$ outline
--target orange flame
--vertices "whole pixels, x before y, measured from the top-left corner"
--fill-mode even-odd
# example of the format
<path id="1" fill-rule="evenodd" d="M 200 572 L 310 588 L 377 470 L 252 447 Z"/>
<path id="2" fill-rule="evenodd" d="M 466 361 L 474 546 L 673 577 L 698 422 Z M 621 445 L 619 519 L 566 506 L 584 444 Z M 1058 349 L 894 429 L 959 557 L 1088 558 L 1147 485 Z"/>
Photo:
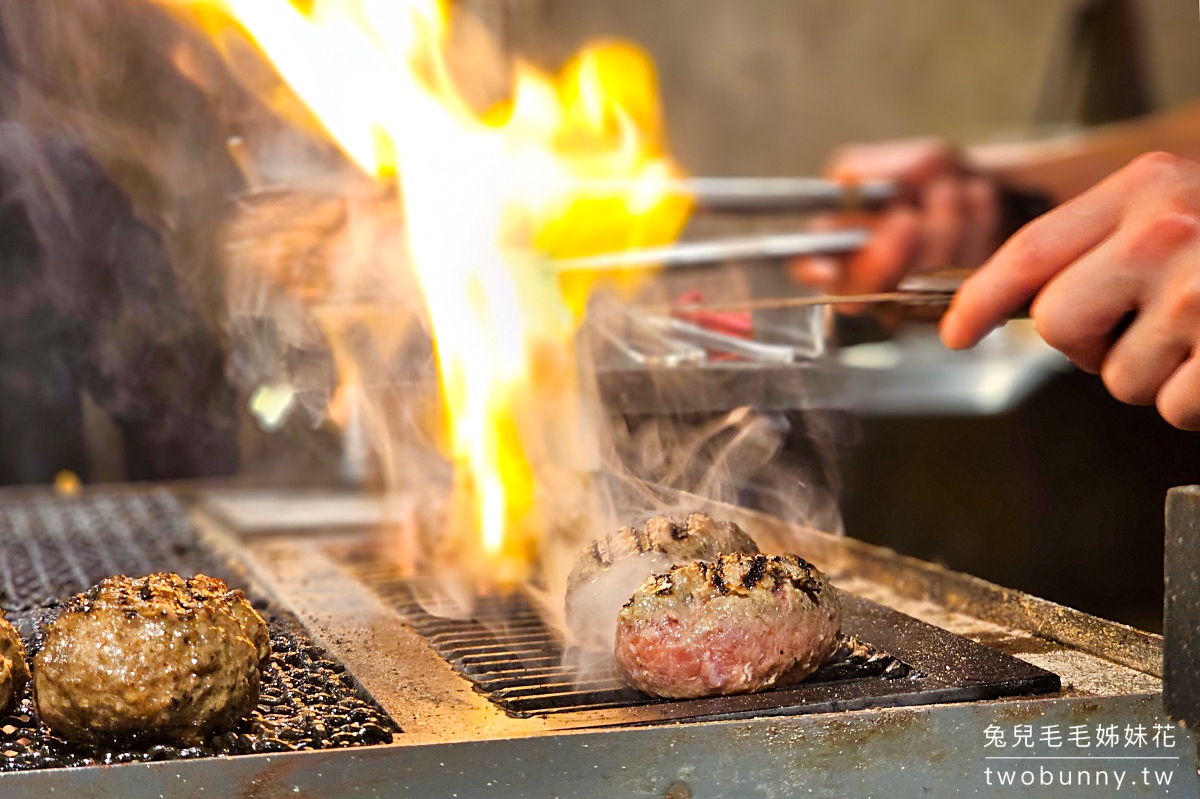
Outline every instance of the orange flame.
<path id="1" fill-rule="evenodd" d="M 228 34 L 233 24 L 253 42 L 340 149 L 371 177 L 398 182 L 409 262 L 423 294 L 435 340 L 446 425 L 444 449 L 456 468 L 456 528 L 469 531 L 506 576 L 520 577 L 536 545 L 538 476 L 546 446 L 531 443 L 530 429 L 577 407 L 573 342 L 594 278 L 574 276 L 567 282 L 545 266 L 546 257 L 567 257 L 668 243 L 677 236 L 690 211 L 689 201 L 668 189 L 679 172 L 665 153 L 655 74 L 649 58 L 631 44 L 601 43 L 584 49 L 554 78 L 518 62 L 510 100 L 484 115 L 474 113 L 453 84 L 445 60 L 449 22 L 448 6 L 436 0 L 310 0 L 302 5 L 298 0 L 191 0 L 187 3 L 211 33 Z"/>

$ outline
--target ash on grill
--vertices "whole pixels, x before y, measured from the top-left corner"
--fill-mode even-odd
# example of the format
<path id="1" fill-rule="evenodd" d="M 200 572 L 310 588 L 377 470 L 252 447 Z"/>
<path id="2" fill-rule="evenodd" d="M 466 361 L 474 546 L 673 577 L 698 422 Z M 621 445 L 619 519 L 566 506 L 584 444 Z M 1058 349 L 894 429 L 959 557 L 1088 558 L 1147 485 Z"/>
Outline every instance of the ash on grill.
<path id="1" fill-rule="evenodd" d="M 187 574 L 202 572 L 226 578 L 235 567 L 203 546 L 176 500 L 163 490 L 72 500 L 0 500 L 0 602 L 25 640 L 29 660 L 40 650 L 43 625 L 55 616 L 63 599 L 112 574 L 140 575 L 167 570 Z M 0 771 L 5 771 L 343 747 L 390 742 L 399 728 L 359 687 L 343 665 L 316 646 L 292 615 L 261 600 L 254 603 L 268 621 L 273 653 L 263 675 L 259 705 L 237 729 L 211 737 L 206 746 L 185 748 L 163 745 L 134 749 L 74 744 L 53 735 L 38 719 L 27 687 L 15 713 L 0 720 Z"/>

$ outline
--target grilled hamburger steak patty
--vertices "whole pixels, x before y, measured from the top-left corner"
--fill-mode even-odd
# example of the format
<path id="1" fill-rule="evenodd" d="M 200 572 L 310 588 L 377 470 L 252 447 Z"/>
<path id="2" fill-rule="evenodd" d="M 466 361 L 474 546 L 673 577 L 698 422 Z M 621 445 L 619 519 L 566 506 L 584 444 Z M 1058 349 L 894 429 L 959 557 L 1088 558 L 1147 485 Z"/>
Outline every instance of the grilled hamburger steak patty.
<path id="1" fill-rule="evenodd" d="M 25 656 L 24 644 L 18 632 L 3 616 L 0 611 L 0 712 L 5 712 L 12 708 L 15 699 L 25 687 L 29 677 Z"/>
<path id="2" fill-rule="evenodd" d="M 711 563 L 701 561 L 671 568 L 669 572 L 647 578 L 620 612 L 616 635 L 615 656 L 628 681 L 644 692 L 665 698 L 687 698 L 755 692 L 772 687 L 785 673 L 791 682 L 814 672 L 835 649 L 840 625 L 840 604 L 823 573 L 796 555 L 776 556 L 736 553 L 722 555 Z"/>
<path id="3" fill-rule="evenodd" d="M 230 730 L 258 704 L 262 647 L 268 648 L 265 624 L 239 591 L 230 591 L 223 581 L 202 575 L 188 580 L 174 574 L 160 573 L 137 579 L 113 577 L 70 599 L 60 616 L 46 627 L 43 647 L 33 662 L 33 694 L 39 716 L 56 734 L 75 740 L 91 742 L 107 740 L 161 741 L 185 745 L 201 745 L 211 733 Z"/>
<path id="4" fill-rule="evenodd" d="M 734 523 L 717 522 L 705 513 L 692 513 L 682 523 L 667 517 L 652 517 L 640 528 L 628 526 L 595 541 L 584 549 L 569 576 L 565 599 L 566 623 L 582 645 L 611 651 L 614 624 L 621 607 L 646 578 L 678 564 L 701 560 L 710 561 L 724 553 L 755 553 L 759 551 L 754 541 Z"/>

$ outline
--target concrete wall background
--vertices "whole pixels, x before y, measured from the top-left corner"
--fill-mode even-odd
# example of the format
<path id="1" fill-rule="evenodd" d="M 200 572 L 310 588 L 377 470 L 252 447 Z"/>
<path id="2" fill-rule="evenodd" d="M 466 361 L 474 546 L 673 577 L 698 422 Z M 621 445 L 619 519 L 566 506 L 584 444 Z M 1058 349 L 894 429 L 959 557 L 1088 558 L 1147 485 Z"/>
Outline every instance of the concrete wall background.
<path id="1" fill-rule="evenodd" d="M 693 171 L 714 174 L 782 174 L 815 172 L 833 147 L 848 141 L 934 134 L 971 142 L 1026 135 L 1034 131 L 1049 72 L 1062 67 L 1071 21 L 1088 0 L 506 0 L 507 35 L 514 48 L 548 64 L 560 61 L 590 37 L 621 36 L 639 42 L 653 54 L 659 67 L 673 145 L 682 162 Z M 1132 0 L 1140 16 L 1152 99 L 1172 104 L 1200 93 L 1200 13 L 1194 0 Z"/>
<path id="2" fill-rule="evenodd" d="M 1165 104 L 1172 104 L 1200 95 L 1200 10 L 1194 0 L 1138 0 L 1144 22 L 1150 65 L 1158 100 Z"/>

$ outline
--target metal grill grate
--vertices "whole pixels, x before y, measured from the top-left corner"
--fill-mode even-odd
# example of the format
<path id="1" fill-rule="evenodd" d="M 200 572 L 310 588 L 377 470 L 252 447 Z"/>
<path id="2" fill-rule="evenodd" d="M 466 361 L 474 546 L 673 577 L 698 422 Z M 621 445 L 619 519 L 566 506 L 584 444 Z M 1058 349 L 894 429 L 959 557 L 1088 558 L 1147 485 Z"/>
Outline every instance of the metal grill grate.
<path id="1" fill-rule="evenodd" d="M 416 595 L 424 592 L 421 584 L 404 578 L 366 552 L 342 551 L 335 553 L 441 655 L 488 698 L 511 715 L 552 717 L 573 725 L 647 723 L 658 721 L 817 712 L 868 707 L 972 700 L 1059 690 L 1057 675 L 866 600 L 843 593 L 843 642 L 829 662 L 804 682 L 755 695 L 679 701 L 656 699 L 628 686 L 617 677 L 580 681 L 564 660 L 562 646 L 553 631 L 546 626 L 531 600 L 522 591 L 489 598 L 469 619 L 447 618 L 430 613 Z"/>
<path id="2" fill-rule="evenodd" d="M 172 571 L 188 576 L 204 572 L 245 588 L 233 565 L 204 546 L 177 500 L 165 490 L 153 490 L 67 499 L 0 494 L 0 604 L 23 637 L 30 661 L 41 647 L 42 630 L 63 600 L 111 575 L 141 576 L 157 571 Z M 55 736 L 37 718 L 28 686 L 12 714 L 0 719 L 0 771 L 327 748 L 390 742 L 398 727 L 340 664 L 314 643 L 290 613 L 258 599 L 253 603 L 268 621 L 273 651 L 270 664 L 263 671 L 259 706 L 236 730 L 211 737 L 206 746 L 185 748 L 163 745 L 137 749 L 74 744 Z"/>
<path id="3" fill-rule="evenodd" d="M 28 610 L 47 605 L 84 590 L 108 576 L 120 574 L 139 576 L 162 570 L 186 574 L 207 568 L 228 570 L 228 564 L 219 563 L 200 544 L 176 498 L 165 490 L 154 489 L 143 492 L 102 495 L 76 499 L 0 497 L 0 604 L 8 611 Z"/>

